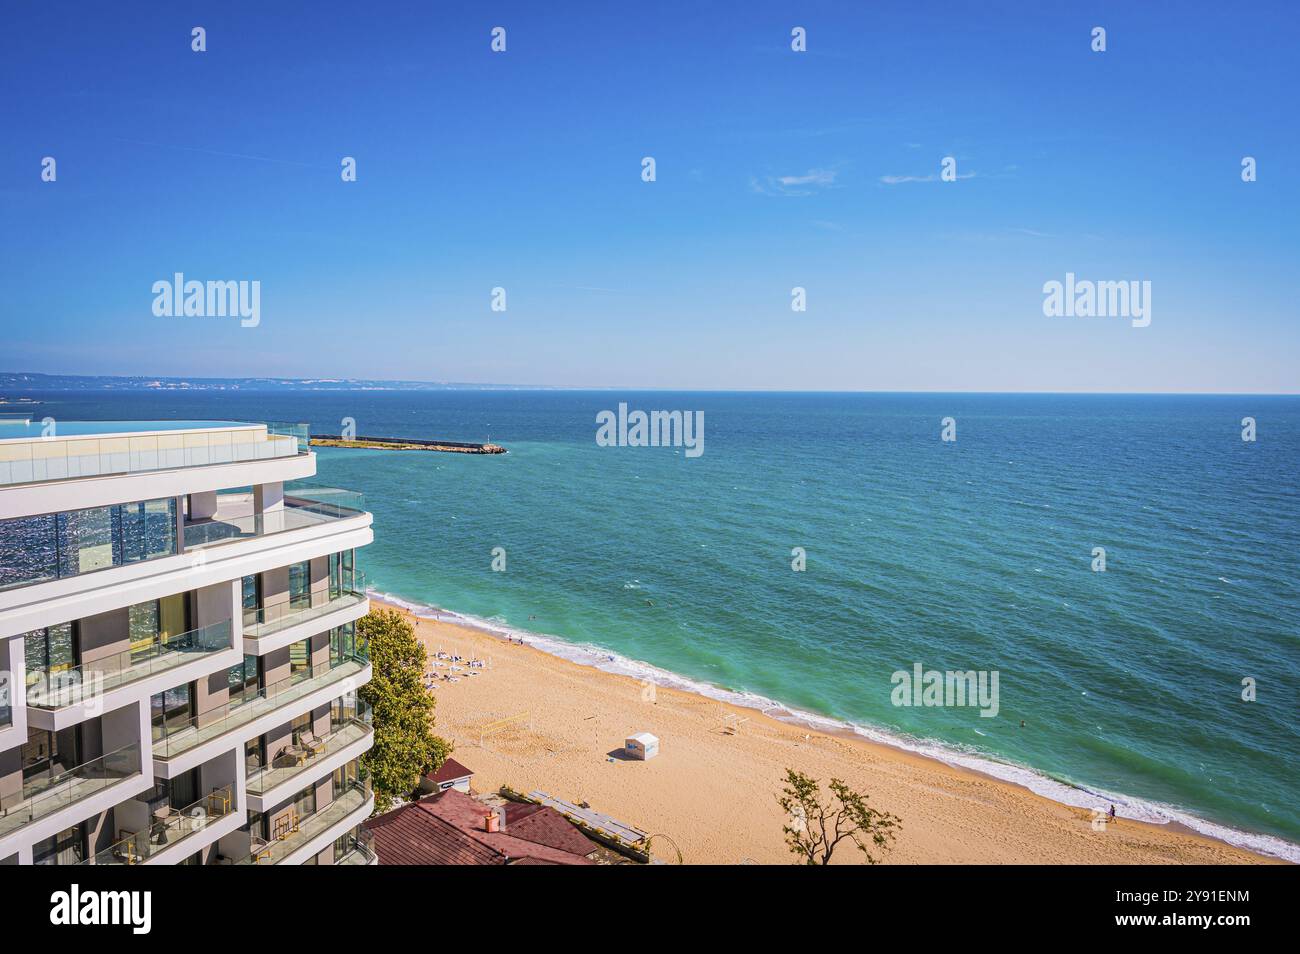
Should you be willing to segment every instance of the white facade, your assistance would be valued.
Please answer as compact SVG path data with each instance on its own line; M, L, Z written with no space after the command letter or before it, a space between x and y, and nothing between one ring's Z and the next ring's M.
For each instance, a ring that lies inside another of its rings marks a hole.
M374 806L367 786L358 780L357 759L373 742L368 715L356 692L371 677L366 648L355 636L355 622L369 610L355 552L372 541L371 517L351 494L301 483L315 474L315 455L262 426L216 422L132 424L60 424L58 435L0 430L0 864L374 863L358 828Z

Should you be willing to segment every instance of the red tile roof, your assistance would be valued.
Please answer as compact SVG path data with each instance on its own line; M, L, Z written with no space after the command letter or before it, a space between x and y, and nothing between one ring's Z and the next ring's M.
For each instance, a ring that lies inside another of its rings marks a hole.
M484 865L524 863L574 865L594 864L586 857L598 848L553 808L546 806L509 804L506 809L506 832L487 832L483 827L483 818L491 810L481 802L457 790L451 789L406 805L363 823L372 833L381 865Z
M410 804L366 821L364 825L373 835L375 848L383 865L498 865L506 863L506 858L492 849L467 836L453 825Z

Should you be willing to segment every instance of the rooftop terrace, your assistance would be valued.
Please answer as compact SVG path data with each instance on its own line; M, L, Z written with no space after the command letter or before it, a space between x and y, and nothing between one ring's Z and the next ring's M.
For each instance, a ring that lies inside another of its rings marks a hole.
M201 466L295 456L301 452L297 437L271 433L265 424L212 421L68 421L0 416L0 486Z

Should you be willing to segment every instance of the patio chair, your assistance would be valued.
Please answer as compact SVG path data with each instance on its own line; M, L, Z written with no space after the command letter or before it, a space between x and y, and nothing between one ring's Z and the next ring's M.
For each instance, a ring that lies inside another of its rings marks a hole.
M313 730L308 729L302 732L299 737L299 744L309 751L312 756L319 754L325 750L326 746L325 742L315 735Z
M118 841L111 847L111 853L114 858L123 863L129 865L140 863L143 859L143 853L136 850L136 842L141 834L124 829L119 829L118 834Z
M254 864L261 864L263 860L270 859L272 850L271 845L267 842L257 837L250 837L250 856Z

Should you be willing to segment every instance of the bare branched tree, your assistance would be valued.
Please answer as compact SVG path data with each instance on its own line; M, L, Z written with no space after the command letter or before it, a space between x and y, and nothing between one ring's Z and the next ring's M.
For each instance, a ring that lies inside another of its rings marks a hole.
M883 852L891 848L897 830L901 830L901 819L887 812L881 812L867 805L868 796L853 791L840 779L832 779L829 786L835 804L823 804L818 781L787 767L786 784L778 801L790 820L783 828L789 849L807 865L828 865L837 845L849 838L860 850L870 865L881 860L872 851Z

